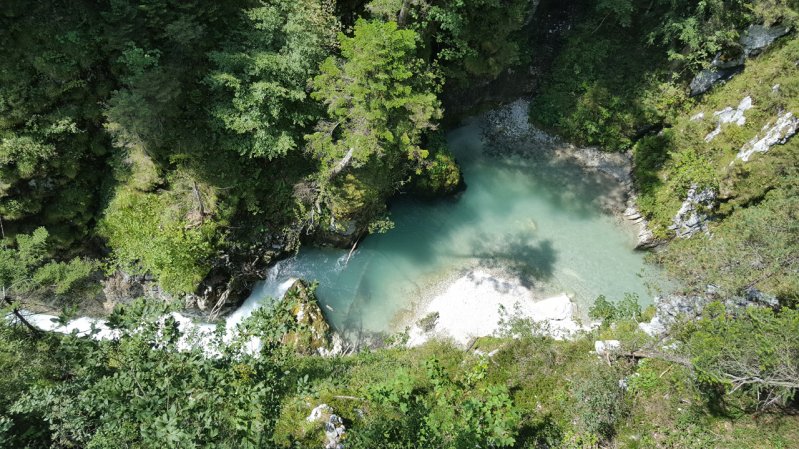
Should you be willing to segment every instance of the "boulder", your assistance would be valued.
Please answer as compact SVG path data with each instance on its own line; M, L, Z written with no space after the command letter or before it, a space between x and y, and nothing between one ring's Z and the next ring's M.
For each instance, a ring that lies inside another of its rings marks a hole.
M645 333L650 336L655 337L665 334L667 329L658 316L654 316L649 322L643 322L638 324L639 329Z
M306 421L311 422L316 422L322 419L326 416L330 416L332 413L332 408L326 404L323 403L314 408L306 419Z
M695 96L705 93L715 85L725 81L744 69L745 59L758 55L769 46L778 38L790 32L790 27L780 26L769 27L762 25L751 25L743 34L740 39L740 49L736 50L734 54L724 53L718 53L711 63L710 67L699 72L690 83L690 95Z
M288 302L295 322L290 324L289 329L283 337L283 343L292 348L299 353L306 355L317 354L331 349L332 332L329 326L312 290L301 280L297 280L286 292L282 300Z
M719 52L715 57L711 63L712 66L719 69L731 69L736 68L742 66L745 62L745 55L742 51L733 56L729 55L730 54Z
M344 449L343 441L346 430L341 417L333 413L333 409L326 404L320 404L312 410L310 414L306 419L309 422L316 422L323 421L326 441L324 449Z
M342 449L345 447L341 442L344 437L345 431L346 429L341 418L337 415L331 414L329 419L325 424L325 430L326 442L325 449Z
M595 341L594 346L595 353L600 356L605 356L621 350L621 342L618 340L598 340L600 341Z
M715 85L725 81L741 71L743 67L736 67L725 69L714 67L702 70L694 77L689 86L690 92L690 96L696 96L704 93L711 89Z
M770 27L763 25L751 25L740 38L740 43L744 53L745 57L750 57L758 55L769 46L778 38L787 34L791 28L784 26L776 26Z
M736 108L727 107L720 111L717 111L713 114L717 121L717 127L704 138L705 142L710 142L722 132L722 125L733 123L739 126L743 126L746 122L745 112L753 107L752 97L748 96L743 98Z

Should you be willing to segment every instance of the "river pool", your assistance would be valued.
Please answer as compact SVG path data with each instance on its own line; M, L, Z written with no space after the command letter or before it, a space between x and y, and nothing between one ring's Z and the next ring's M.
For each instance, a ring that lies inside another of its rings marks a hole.
M540 152L529 142L486 144L487 120L483 117L472 119L448 134L448 142L462 169L467 188L458 197L428 200L404 196L392 202L390 212L396 227L385 234L369 236L362 240L348 261L348 250L304 248L294 257L280 262L272 268L266 281L259 284L245 305L244 310L257 306L290 277L318 282L317 296L330 322L339 330L395 331L420 307L469 270L481 269L505 278L513 278L542 298L563 293L568 294L583 313L599 294L617 301L627 293L637 294L644 305L651 303L654 293L652 286L660 283L657 270L644 262L644 253L634 250L637 229L601 207L608 197L618 192L618 182L603 174L586 171L575 163Z

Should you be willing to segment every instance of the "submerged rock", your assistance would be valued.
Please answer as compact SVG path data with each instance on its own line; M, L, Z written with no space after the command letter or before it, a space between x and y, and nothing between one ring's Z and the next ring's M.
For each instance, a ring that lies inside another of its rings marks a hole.
M762 128L763 138L760 133L742 147L737 155L737 159L747 162L754 153L767 153L771 147L778 144L784 144L796 133L799 126L799 118L795 117L792 112L786 112L778 117L773 126L769 122Z

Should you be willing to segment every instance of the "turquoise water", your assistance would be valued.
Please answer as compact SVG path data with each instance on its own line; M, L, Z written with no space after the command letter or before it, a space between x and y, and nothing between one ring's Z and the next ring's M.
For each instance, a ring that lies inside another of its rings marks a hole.
M348 250L303 248L297 256L279 263L270 272L269 279L252 294L256 300L290 277L319 281L317 296L334 327L347 330L364 329L390 332L411 315L410 310L442 291L450 282L470 269L479 268L506 277L515 277L543 298L567 292L584 312L600 293L616 300L628 292L639 295L643 304L651 303L652 294L647 289L647 281L658 278L655 270L645 264L643 254L634 250L635 231L601 208L600 203L614 192L615 182L595 173L588 173L571 163L547 157L536 157L535 149L502 148L489 151L481 138L480 121L475 121L449 133L448 140L462 168L467 188L459 197L433 201L404 197L393 202L390 209L395 228L387 233L365 237L347 263Z

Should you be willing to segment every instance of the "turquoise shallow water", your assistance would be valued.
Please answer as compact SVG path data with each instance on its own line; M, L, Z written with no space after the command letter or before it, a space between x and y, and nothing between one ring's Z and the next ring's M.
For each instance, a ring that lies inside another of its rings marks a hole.
M449 133L448 140L462 168L467 188L459 197L433 201L404 197L392 202L391 216L396 225L389 233L366 237L346 264L348 250L304 248L296 257L282 261L271 270L268 280L252 294L258 300L290 276L319 281L317 294L332 325L343 330L367 329L377 331L392 331L413 306L431 298L465 271L478 267L505 277L516 277L543 298L566 291L584 311L600 293L617 300L627 292L638 294L643 304L651 303L652 294L646 285L659 278L656 270L644 262L643 253L635 251L635 232L610 214L603 212L599 204L618 185L598 174L586 172L574 164L549 158L521 157L514 148L487 149L482 140L479 122L475 121Z

